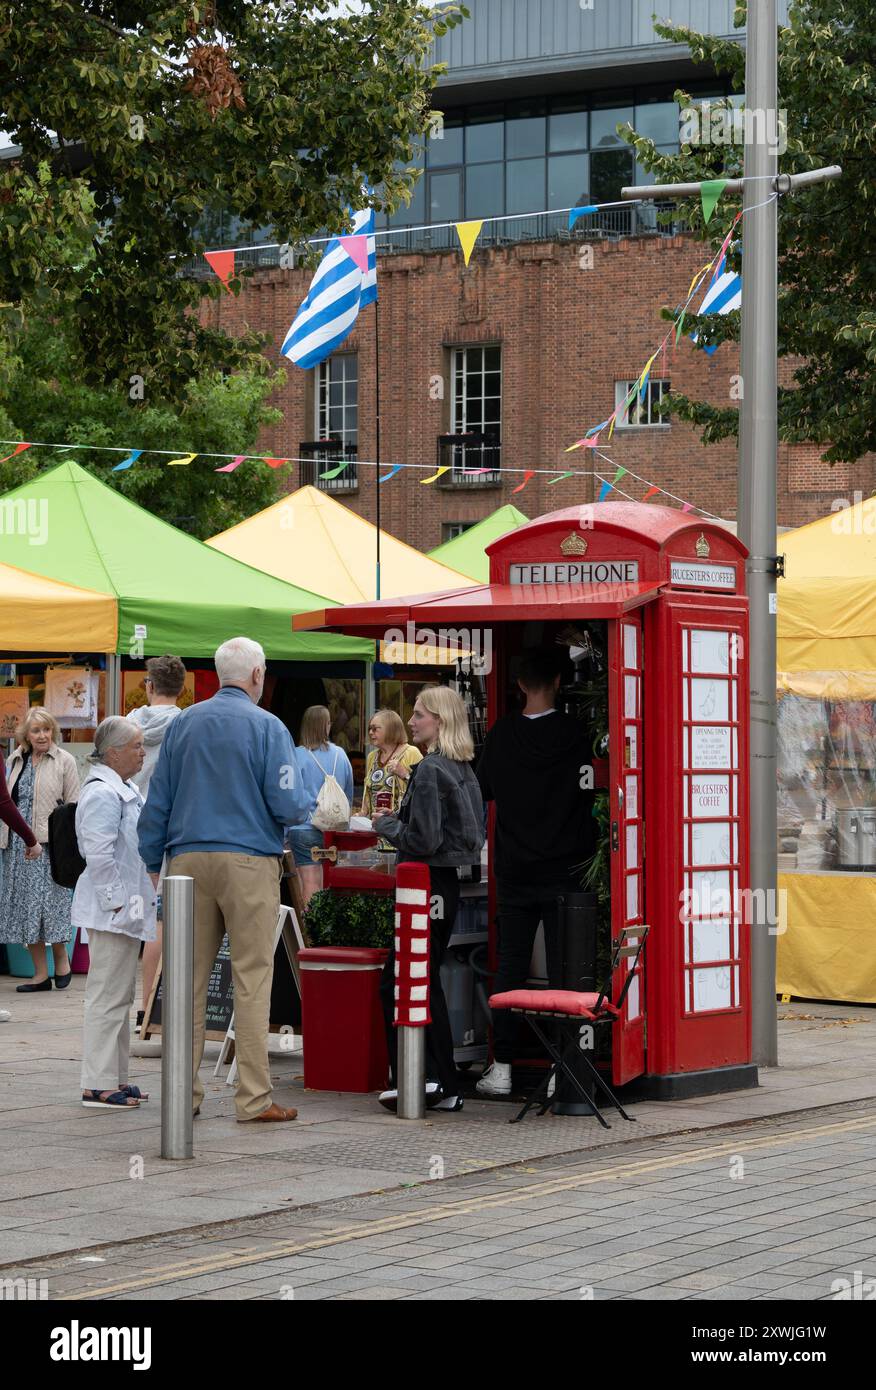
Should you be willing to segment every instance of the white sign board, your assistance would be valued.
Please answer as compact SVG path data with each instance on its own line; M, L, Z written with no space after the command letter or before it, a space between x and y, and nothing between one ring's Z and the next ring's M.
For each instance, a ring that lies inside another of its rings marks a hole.
M671 583L676 586L729 590L734 590L736 586L736 578L735 567L726 565L708 564L696 561L674 561L670 561Z
M549 562L530 564L514 564L510 566L509 583L519 585L572 584L613 584L637 582L639 577L639 566L636 560L607 560L602 561Z

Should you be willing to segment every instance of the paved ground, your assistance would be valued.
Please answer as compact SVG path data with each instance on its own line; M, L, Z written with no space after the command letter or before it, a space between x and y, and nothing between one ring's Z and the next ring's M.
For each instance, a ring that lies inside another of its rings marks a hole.
M566 1154L613 1165L626 1161L631 1141L683 1134L846 1102L876 1100L876 1010L851 1006L781 1005L781 1067L763 1074L759 1090L669 1104L635 1105L635 1126L616 1118L605 1132L591 1119L529 1118L510 1129L511 1105L470 1101L461 1115L434 1115L419 1123L405 1123L380 1111L374 1098L303 1092L300 1055L276 1054L277 1099L300 1107L300 1119L289 1126L238 1126L224 1080L210 1081L203 1117L195 1123L195 1160L185 1164L160 1160L159 1056L138 1057L131 1078L151 1090L152 1100L137 1111L119 1114L83 1110L78 1101L81 1009L84 980L77 976L66 993L16 996L14 979L0 976L0 1006L13 1010L13 1021L0 1027L0 1268L37 1258L136 1240L378 1192L404 1192L408 1186Z
M372 1196L237 1223L220 1229L104 1248L99 1257L68 1256L2 1272L7 1277L45 1278L49 1300L387 1300L430 1301L515 1300L828 1301L876 1276L876 1103L866 1102L688 1135L631 1142L619 1149L543 1160Z

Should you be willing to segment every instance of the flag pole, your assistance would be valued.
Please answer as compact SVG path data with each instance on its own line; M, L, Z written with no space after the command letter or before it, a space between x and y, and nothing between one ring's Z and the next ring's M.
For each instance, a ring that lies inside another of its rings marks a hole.
M379 600L381 596L381 503L380 480L381 442L380 384L379 320L378 313L378 298L374 299L374 341L375 363L375 460L376 464L375 475L376 511L376 555L375 598Z

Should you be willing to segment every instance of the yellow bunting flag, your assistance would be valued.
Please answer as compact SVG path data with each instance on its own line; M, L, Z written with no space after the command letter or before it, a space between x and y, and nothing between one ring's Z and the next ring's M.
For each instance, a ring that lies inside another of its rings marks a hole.
M690 284L687 297L689 299L700 276L701 276L712 267L712 262L709 262L698 270L694 275Z
M483 225L483 219L471 221L457 222L455 226L462 249L466 267L469 263L471 254Z
M196 453L191 453L183 457L169 460L167 466L186 465L190 464L197 456Z
M420 484L430 484L434 482L444 474L450 470L450 465L439 467L435 473L429 477L420 480Z

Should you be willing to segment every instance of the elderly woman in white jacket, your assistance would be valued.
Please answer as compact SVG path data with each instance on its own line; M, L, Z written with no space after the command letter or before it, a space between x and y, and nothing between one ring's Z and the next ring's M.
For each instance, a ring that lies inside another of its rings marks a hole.
M85 995L82 1076L83 1106L99 1108L135 1108L146 1096L128 1082L131 1007L134 998L140 942L155 939L156 895L138 851L137 825L144 800L130 778L142 768L144 757L143 731L123 717L111 716L96 728L92 766L83 784L75 820L78 846L87 864L76 885L72 908L72 925L87 928L90 959Z

